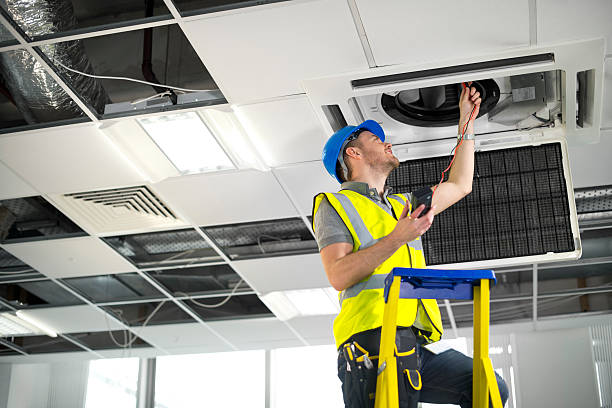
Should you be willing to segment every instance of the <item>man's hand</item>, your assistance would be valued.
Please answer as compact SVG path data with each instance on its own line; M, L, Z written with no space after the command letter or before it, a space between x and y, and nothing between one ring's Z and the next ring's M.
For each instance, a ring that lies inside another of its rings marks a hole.
M458 133L461 134L466 122L469 118L473 108L475 107L474 112L465 132L467 134L474 134L474 120L478 115L481 102L480 94L475 87L470 87L471 81L466 88L465 86L461 93L459 104L460 112L460 116Z
M408 216L409 205L408 201L393 231L391 232L390 237L395 240L401 245L403 245L423 235L431 226L434 218L435 205L434 204L428 213L419 218L418 217L424 209L425 205L421 205L415 210L411 216Z

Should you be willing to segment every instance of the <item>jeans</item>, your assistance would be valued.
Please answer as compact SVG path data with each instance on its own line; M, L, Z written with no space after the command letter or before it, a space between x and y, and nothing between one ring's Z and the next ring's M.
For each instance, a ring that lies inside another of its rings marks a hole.
M417 402L422 402L442 404L455 404L463 408L472 408L472 381L473 359L455 350L451 349L439 354L435 354L422 346L416 345L419 358L422 387L420 391L414 390L408 383L407 379L403 378L404 383L399 382L400 394L400 408L417 408ZM354 389L350 391L345 388L345 376L350 375L346 370L346 361L340 352L338 359L338 375L343 384L343 392L359 392ZM508 389L504 380L496 373L502 404L504 406L508 398ZM366 375L368 384L362 384L369 390L365 393L374 391L376 378L375 372L377 362L375 361L372 375ZM374 406L374 400L367 401L367 406L359 406L346 402L352 400L345 395L346 408L366 408ZM371 355L376 354L378 350L371 350ZM406 396L405 390L411 394Z

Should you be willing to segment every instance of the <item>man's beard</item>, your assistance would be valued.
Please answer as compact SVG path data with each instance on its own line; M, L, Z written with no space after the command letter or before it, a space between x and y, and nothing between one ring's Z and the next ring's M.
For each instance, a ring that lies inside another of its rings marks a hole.
M386 152L383 160L378 158L374 160L369 161L370 167L377 172L389 175L391 171L398 167L400 163L398 159L394 156L392 158L386 157Z

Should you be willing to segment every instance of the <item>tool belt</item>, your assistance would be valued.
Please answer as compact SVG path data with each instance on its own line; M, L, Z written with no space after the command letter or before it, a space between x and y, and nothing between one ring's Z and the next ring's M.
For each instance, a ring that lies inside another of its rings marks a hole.
M381 327L355 334L339 347L338 374L342 383L343 396L346 408L370 408L374 406L376 383L379 372L378 363L378 358L380 343ZM397 361L397 368L399 400L403 402L414 401L415 407L418 399L418 392L422 386L419 370L420 363L418 343L412 328L398 327L396 335L396 347L395 354Z

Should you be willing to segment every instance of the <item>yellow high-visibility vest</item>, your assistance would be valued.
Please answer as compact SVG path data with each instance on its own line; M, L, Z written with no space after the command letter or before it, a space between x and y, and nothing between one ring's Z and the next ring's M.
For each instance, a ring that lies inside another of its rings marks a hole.
M338 348L354 334L382 326L384 307L384 280L394 267L426 268L421 239L417 238L406 245L402 246L390 257L375 269L372 274L356 284L342 291L339 295L341 310L334 322L334 336ZM353 252L365 249L392 232L407 201L407 197L403 195L388 195L395 216L391 215L368 198L352 190L342 190L337 193L320 193L315 197L313 209L313 221L322 199L326 198L339 215L350 232L354 241ZM427 343L440 340L443 330L439 308L435 299L400 299L397 326L409 327L414 326Z

